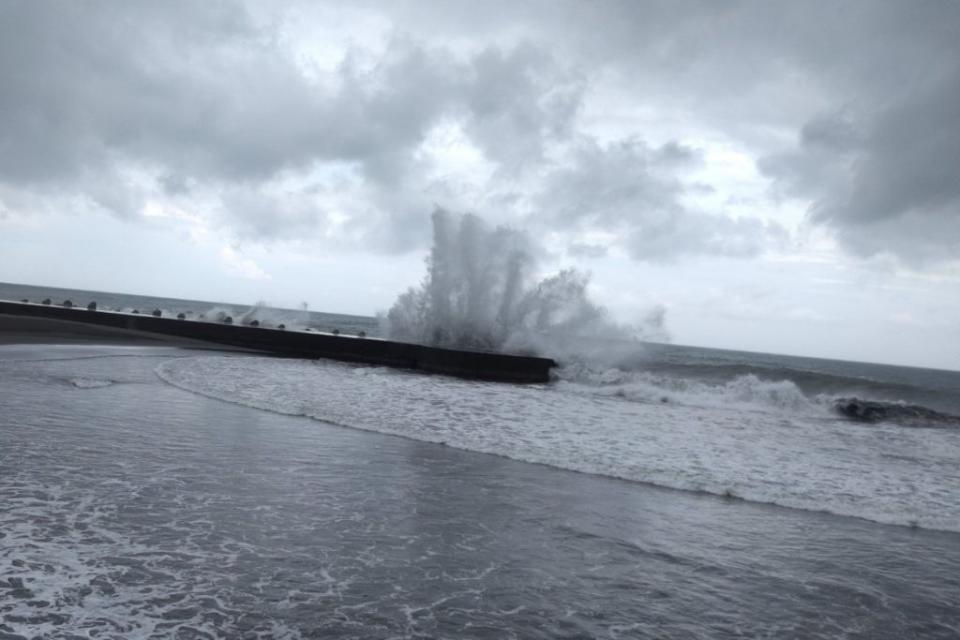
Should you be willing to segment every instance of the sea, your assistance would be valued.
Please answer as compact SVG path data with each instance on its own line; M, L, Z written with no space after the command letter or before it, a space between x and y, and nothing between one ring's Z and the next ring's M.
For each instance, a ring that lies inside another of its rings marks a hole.
M550 383L530 385L479 382L380 367L179 347L82 344L3 344L0 336L0 638L960 638L960 372L655 344L604 345L622 357L561 361ZM378 319L308 311L0 284L0 299L87 303L124 312L188 313L195 322L228 315L307 330L378 335ZM879 408L872 414L842 412L851 402Z

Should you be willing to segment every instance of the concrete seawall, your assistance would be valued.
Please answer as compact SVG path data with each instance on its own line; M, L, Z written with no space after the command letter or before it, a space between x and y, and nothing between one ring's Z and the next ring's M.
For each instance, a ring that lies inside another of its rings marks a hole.
M549 381L549 369L557 364L553 360L545 358L449 349L376 339L248 326L105 311L92 311L76 307L0 301L0 313L13 316L43 318L189 339L256 350L278 355L303 358L320 358L404 368L474 379L509 382L536 383Z

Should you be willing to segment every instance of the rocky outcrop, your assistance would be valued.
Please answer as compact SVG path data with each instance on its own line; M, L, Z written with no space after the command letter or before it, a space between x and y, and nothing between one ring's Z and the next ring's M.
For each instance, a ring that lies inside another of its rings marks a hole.
M940 412L920 405L864 400L857 398L842 398L835 401L834 408L839 414L859 422L874 423L890 421L918 426L947 425L960 425L960 416Z

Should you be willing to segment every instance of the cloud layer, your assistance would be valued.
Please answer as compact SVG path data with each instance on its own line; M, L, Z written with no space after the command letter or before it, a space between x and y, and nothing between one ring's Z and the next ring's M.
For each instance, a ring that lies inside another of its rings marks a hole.
M696 255L750 257L789 246L791 221L778 215L780 203L794 200L809 210L808 222L830 232L843 246L860 255L891 254L917 264L960 257L960 5L951 2L719 3L610 2L603 6L533 0L523 3L372 3L340 8L312 3L275 10L271 4L233 2L5 3L0 7L0 215L35 215L54 210L86 215L95 210L138 222L153 208L186 212L181 216L238 242L313 242L318 247L400 252L427 246L429 213L435 204L469 211L555 237L573 258L601 257L613 251L644 261L673 261ZM730 148L756 168L747 187L729 177ZM736 190L749 189L753 208L732 207Z

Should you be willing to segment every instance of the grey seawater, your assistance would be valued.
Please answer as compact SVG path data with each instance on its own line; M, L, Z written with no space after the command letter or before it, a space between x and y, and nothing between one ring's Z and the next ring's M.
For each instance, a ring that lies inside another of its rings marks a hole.
M728 638L957 638L960 632L960 535L663 489L259 410L207 398L163 383L154 371L192 352L161 348L0 346L0 637L5 638Z

